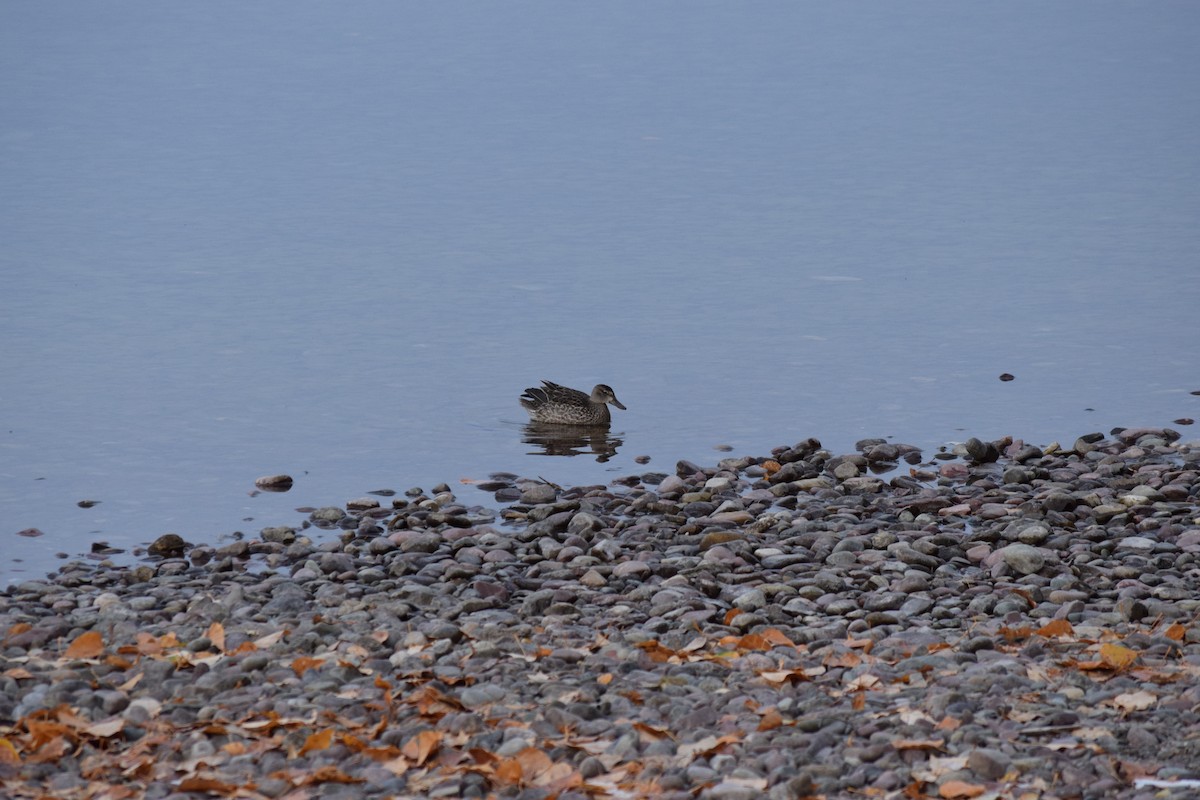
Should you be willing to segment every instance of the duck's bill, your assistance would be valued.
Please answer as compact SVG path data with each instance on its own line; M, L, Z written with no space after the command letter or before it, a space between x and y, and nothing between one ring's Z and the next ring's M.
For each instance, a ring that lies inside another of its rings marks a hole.
M623 410L627 410L625 406L621 402L614 398L610 403L619 409Z

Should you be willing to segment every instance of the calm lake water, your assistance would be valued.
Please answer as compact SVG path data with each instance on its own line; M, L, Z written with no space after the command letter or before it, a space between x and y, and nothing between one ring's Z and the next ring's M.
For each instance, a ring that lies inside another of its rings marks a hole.
M0 584L41 575L100 541L129 550L171 531L197 543L303 520L296 507L339 504L372 490L451 483L469 504L491 498L457 481L503 470L573 485L723 457L716 444L754 456L813 435L840 452L873 435L933 448L952 440L1012 434L1041 444L1119 425L1162 425L1200 414L1200 187L1200 4L1085 2L845 4L763 3L236 3L6 4L0 52ZM543 377L577 387L609 382L629 410L614 412L612 456L549 457L524 439L520 392ZM254 478L284 471L297 479L290 493L252 495Z

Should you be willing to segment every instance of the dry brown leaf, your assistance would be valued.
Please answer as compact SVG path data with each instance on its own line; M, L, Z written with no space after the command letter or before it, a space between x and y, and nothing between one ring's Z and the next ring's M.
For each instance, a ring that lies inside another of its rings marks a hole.
M944 745L944 740L940 739L899 739L892 743L893 748L897 750L940 750Z
M430 730L425 730L412 737L402 745L401 751L404 756L418 766L422 766L438 748L442 740L442 733Z
M1022 626L1015 628L1011 628L1003 625L998 632L1009 642L1013 642L1025 639L1033 632L1031 626Z
M961 798L974 798L984 793L986 789L981 785L968 783L960 780L951 780L941 785L938 790L939 796L948 800L958 800Z
M103 652L103 641L99 632L89 631L78 636L66 650L64 657L70 659L91 659L98 658Z
M390 635L388 631L383 629L379 629L372 632L370 635L373 640L380 644L386 643Z
M300 779L296 784L301 785L312 785L322 783L335 783L354 784L363 783L364 779L350 776L333 766L324 766Z
M784 646L796 648L796 644L788 636L778 629L773 627L765 629L761 632L761 636L770 643L776 646Z
M759 672L760 677L773 684L801 683L809 679L804 670L794 669L784 669L782 670L767 670Z
M20 755L16 748L10 740L0 736L0 764L11 765L19 765L21 760Z
M674 651L661 645L657 640L646 640L648 641L638 642L636 646L644 651L651 660L656 663L663 663L679 658L678 654Z
M1064 619L1058 619L1050 622L1038 629L1036 633L1041 636L1047 638L1070 636L1074 635L1074 630L1070 623Z
M728 626L734 618L743 613L741 609L735 608L730 608L725 614L723 620L724 625Z
M32 629L32 624L25 622L15 623L7 629L6 635L6 639L26 632Z
M1157 704L1157 696L1147 691L1141 690L1135 692L1119 694L1111 700L1112 704L1122 712L1126 714L1135 711L1140 711L1152 708Z
M205 636L212 641L214 647L221 652L225 652L225 632L222 623L218 622L213 622L207 630Z
M94 723L86 727L82 732L101 738L108 738L114 736L119 733L124 729L125 721L122 717L114 717L109 719Z
M822 660L823 664L828 667L841 667L852 668L860 665L863 660L861 655L851 651L831 651L826 654Z
M1111 668L1115 670L1122 670L1130 666L1137 658L1137 652L1118 644L1107 643L1100 646L1100 656L1102 661Z
M231 796L237 793L240 788L236 785L206 777L192 776L182 780L177 788L181 792L207 792Z
M334 731L329 728L323 730L309 735L306 739L304 744L300 750L298 755L304 755L311 752L323 750L329 747L332 743Z
M758 725L757 730L761 732L773 730L782 726L783 722L781 714L776 710L772 709L763 714Z
M298 677L302 677L305 671L312 669L317 669L325 663L323 659L316 658L305 656L301 656L294 659L291 663L291 667Z
M1 674L5 677L11 678L15 680L25 680L33 678L33 674L23 667L15 667L6 670Z
M254 643L257 648L262 649L268 648L279 642L286 633L286 629L258 638Z
M1177 622L1171 625L1164 631L1164 635L1168 638L1178 642L1182 641L1186 634L1186 627Z
M612 673L604 673L597 677L597 683L603 686L607 686L612 683L614 677Z
M642 735L642 738L652 741L656 741L668 738L673 738L669 730L659 727L654 726L641 722L634 722L631 726Z
M523 776L523 770L516 758L506 758L500 760L494 769L495 778L498 783L504 784L517 785L521 783Z

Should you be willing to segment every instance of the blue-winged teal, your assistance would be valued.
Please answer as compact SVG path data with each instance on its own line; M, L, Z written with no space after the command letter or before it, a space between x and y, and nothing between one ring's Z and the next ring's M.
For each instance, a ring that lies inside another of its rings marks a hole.
M618 401L612 388L603 384L596 385L590 394L543 380L543 386L526 389L520 399L520 403L528 412L533 422L581 425L608 425L611 419L607 403L625 411L625 406Z

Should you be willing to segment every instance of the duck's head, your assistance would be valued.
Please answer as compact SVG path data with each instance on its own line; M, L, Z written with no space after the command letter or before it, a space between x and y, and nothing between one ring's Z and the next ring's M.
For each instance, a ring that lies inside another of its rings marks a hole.
M609 403L622 410L626 410L626 408L616 397L614 390L606 384L598 384L593 389L590 396L590 400L595 403Z

